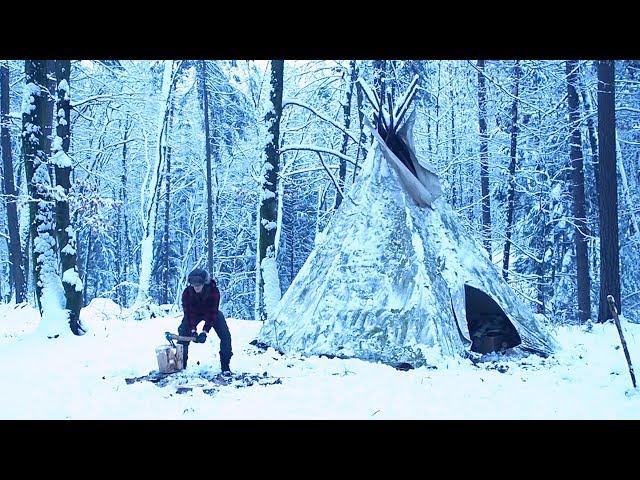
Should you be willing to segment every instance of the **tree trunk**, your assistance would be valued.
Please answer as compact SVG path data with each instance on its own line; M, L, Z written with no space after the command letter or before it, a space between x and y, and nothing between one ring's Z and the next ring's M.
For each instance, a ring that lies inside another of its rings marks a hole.
M34 177L36 170L45 160L44 156L45 144L44 136L45 132L45 117L47 97L42 90L46 83L46 68L45 61L31 60L25 60L25 80L30 102L29 108L23 111L22 120L22 149L25 167L25 174L29 197L33 200L29 202L29 219L31 244L34 245L38 234L36 220L36 214L38 207L36 199L40 199L41 193L36 190L36 183ZM41 298L42 290L42 284L40 280L40 265L37 260L36 248L31 247L31 266L35 285L36 301L40 312L42 312Z
M123 204L121 203L116 212L116 246L115 258L116 284L114 288L117 298L117 303L122 306L124 306L122 301L124 261L123 256L123 250L124 248L122 239L123 237L122 230L123 232ZM121 192L116 193L115 189L114 187L113 197L118 199L122 202Z
M82 277L81 277L83 285L83 301L86 306L87 303L88 281L90 269L90 262L92 253L93 245L93 236L90 227L87 237L87 244L83 273Z
M213 206L212 183L211 141L209 112L209 105L208 92L206 84L207 74L205 61L201 59L199 67L201 91L203 107L205 134L206 173L207 191L207 269L211 275L213 271Z
M280 123L282 108L284 60L272 60L271 65L270 99L272 107L265 116L265 121L269 128L269 139L265 149L266 161L262 168L263 182L261 187L259 223L257 279L258 297L258 308L259 318L264 321L268 319L280 296L279 280L275 255L275 242L277 226L277 186L279 166L279 153Z
M594 174L596 186L596 194L599 188L599 174L598 147L594 124L591 114L591 102L583 87L581 90L581 95L585 112L585 116L587 120L588 135L589 139L592 156L592 161L591 163L594 170ZM597 200L593 201L594 205L597 209ZM597 195L593 196L597 198Z
M31 217L31 202L27 202L18 212L18 217L21 251L21 260L23 267L25 287L25 297L28 301L30 297L34 292L34 288L33 271L31 263L32 259L32 252L31 225L30 221ZM24 198L30 195L30 186L28 181L26 181L26 173L24 158L24 152L22 154L16 177L16 186L18 196ZM21 170L25 171L24 178L21 174ZM25 181L21 181L23 177Z
M548 231L547 226L547 219L545 213L544 213L547 209L544 203L544 197L541 187L538 197L538 207L540 214L538 217L542 225L542 230L537 238L538 244L538 256L540 260L535 265L535 273L537 280L537 313L545 314L545 292L546 288L545 279L547 240ZM540 174L543 170L542 162L539 161L535 170Z
M515 186L516 184L515 175L517 160L518 108L519 82L521 72L519 60L516 60L513 69L513 78L514 82L513 91L513 100L511 112L511 137L510 154L509 177L509 185L507 199L507 219L503 260L503 276L506 281L508 278L509 260L513 223L515 204Z
M216 247L216 240L218 239L219 223L221 218L220 213L220 200L221 190L220 192L218 173L222 153L221 140L221 131L220 120L217 114L220 113L214 107L212 111L213 118L209 118L212 120L212 130L211 134L212 140L211 162L212 166L211 175L212 201L212 232L210 236L211 240L211 250L213 254ZM221 266L221 262L218 258L215 262L212 255L212 260L211 275L217 275Z
M166 60L164 66L159 109L155 150L154 154L155 160L151 166L149 182L144 184L142 201L143 235L140 251L140 269L138 294L136 298L134 310L136 310L149 299L149 295L153 257L154 238L157 220L156 215L160 191L161 177L163 162L163 148L164 132L167 122L174 77L174 61Z
M364 132L364 112L362 111L363 105L363 96L361 88L356 88L356 99L358 116L359 126L359 139L360 141L357 148L356 158L356 162L353 171L352 183L356 178L358 170L358 164L360 157L360 153L362 146L366 145L366 136ZM355 74L356 78L359 77L359 72L356 65ZM363 156L364 158L366 155L366 151Z
M45 94L47 99L46 103L45 118L45 150L47 159L51 156L51 151L52 141L55 134L54 117L54 109L56 101L56 60L46 60L46 87ZM53 163L48 163L48 169L52 186L55 182L55 168Z
M615 104L615 71L614 60L598 61L598 128L599 150L599 203L600 237L600 296L598 321L602 322L611 317L608 310L607 295L612 295L619 309L618 313L622 313L622 305L620 295L619 258L618 215L617 202L616 147Z
M622 183L622 189L624 193L624 197L628 206L631 224L632 228L631 237L637 236L640 232L636 215L634 210L637 206L633 195L634 191L630 188L628 179L623 161L622 150L619 141L619 137L616 132L616 152L617 166L619 170L621 183Z
M373 68L374 88L377 93L382 106L385 101L385 92L386 80L385 76L386 66L386 60L373 60Z
M490 198L488 160L488 141L486 117L486 89L484 73L485 60L477 60L478 71L478 91L479 121L480 143L480 175L481 185L482 207L483 243L485 248L491 258L491 219Z
M128 216L127 175L128 177L127 160L127 143L130 126L128 119L125 122L125 126L123 139L122 160L121 189L122 211L124 230L121 234L124 238L124 245L122 250L120 250L122 258L123 267L119 283L125 283L121 288L121 304L124 308L128 306L128 283L130 280L129 270L131 262L131 245L129 233Z
M82 305L82 295L83 287L77 270L77 256L76 233L70 221L69 194L71 187L70 177L72 164L68 154L70 142L70 92L69 88L70 60L56 60L57 98L55 107L56 135L52 147L52 161L54 165L57 186L62 188L62 195L57 195L56 208L56 235L60 252L60 258L66 303L66 308L69 313L69 325L74 335L81 335L81 330L79 316Z
M68 315L64 308L61 296L63 287L59 271L59 261L58 246L55 240L55 198L49 170L51 162L47 156L45 133L47 129L47 94L45 90L47 83L47 61L27 60L25 64L26 88L27 92L25 106L23 110L23 148L26 176L30 186L32 225L34 276L39 309L41 314L41 320L38 326L38 331L50 338L58 337L65 329L64 323L68 322Z
M456 181L456 177L460 172L460 166L456 165L455 152L455 102L453 90L451 92L451 156L450 165L452 165L451 171L452 199L452 206L455 207L462 204L462 192L460 188L460 199L458 199L458 191Z
M26 299L26 282L21 253L19 226L17 211L17 198L15 186L10 133L10 122L9 71L7 63L3 61L0 65L0 140L2 152L3 172L3 185L6 198L7 222L9 238L9 257L11 265L11 272L16 303L23 303Z
M572 175L573 208L574 222L574 239L576 251L578 316L581 322L589 321L591 316L590 297L590 283L587 244L588 227L586 219L584 177L584 172L582 146L582 140L580 130L579 102L577 88L577 82L579 65L577 61L566 61L566 69L568 96L568 104L570 128L570 159Z
M163 256L162 279L162 287L161 304L167 304L169 296L169 280L170 258L170 227L171 195L171 156L172 152L168 136L173 124L174 106L174 102L172 98L169 114L168 123L165 133L165 158L166 162L165 177L166 194L165 199L165 209L163 241Z
M350 64L351 67L349 83L348 89L346 94L345 103L343 106L344 126L344 131L349 131L351 116L351 102L354 85L357 79L356 67L355 60L352 60ZM340 160L338 183L341 190L344 192L346 175L346 161L342 157ZM347 133L344 133L341 149L341 154L346 154L349 137ZM339 189L336 194L335 209L336 211L344 199Z

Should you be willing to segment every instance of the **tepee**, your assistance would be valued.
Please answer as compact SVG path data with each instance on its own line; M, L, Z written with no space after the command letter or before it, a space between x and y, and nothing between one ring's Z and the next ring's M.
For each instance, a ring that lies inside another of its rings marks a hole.
M458 219L443 197L439 179L432 168L416 157L412 136L415 112L398 128L415 90L415 81L398 107L386 109L365 84L363 89L376 108L376 127L371 127L375 139L355 183L328 225L323 235L268 320L262 325L256 341L282 352L355 358L394 365L424 366L448 355L467 355L469 351L484 353L516 347L544 355L552 353L557 346L550 333L545 331L530 310L504 280L479 242L462 229Z

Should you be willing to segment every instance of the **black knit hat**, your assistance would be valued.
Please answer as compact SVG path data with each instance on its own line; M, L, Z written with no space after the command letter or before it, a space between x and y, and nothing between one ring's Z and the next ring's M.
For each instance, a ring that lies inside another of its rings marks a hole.
M196 268L188 275L188 282L193 285L201 285L209 282L209 276L206 270L202 269Z

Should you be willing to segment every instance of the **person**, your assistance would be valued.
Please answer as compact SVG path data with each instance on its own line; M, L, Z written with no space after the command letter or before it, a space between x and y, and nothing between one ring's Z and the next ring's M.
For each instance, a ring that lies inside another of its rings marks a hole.
M220 294L215 281L211 278L206 270L196 268L188 276L188 284L182 294L182 303L184 315L177 333L182 336L192 336L196 337L195 343L204 343L212 326L220 340L220 359L222 375L231 376L230 361L232 355L231 336L224 315L219 309ZM181 341L183 348L184 369L187 367L189 341ZM201 333L197 335L197 326L201 321L205 322Z

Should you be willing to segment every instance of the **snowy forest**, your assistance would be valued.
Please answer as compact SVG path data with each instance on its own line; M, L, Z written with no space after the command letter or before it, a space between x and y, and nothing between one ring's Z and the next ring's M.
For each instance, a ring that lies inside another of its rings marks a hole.
M219 285L228 314L243 319L264 319L269 302L277 302L293 280L354 181L373 138L364 124L371 108L357 86L360 76L376 87L382 97L397 98L417 75L415 149L435 166L449 203L460 215L469 234L481 240L508 282L534 309L560 324L607 318L599 292L604 283L623 312L636 312L640 303L638 184L640 180L640 63L633 61L449 61L445 60L303 61L13 61L1 61L2 107L2 197L0 219L0 296L3 302L28 302L53 315L66 306L73 329L81 307L95 298L108 298L125 307L149 305L178 306L187 271L197 266L208 268Z

